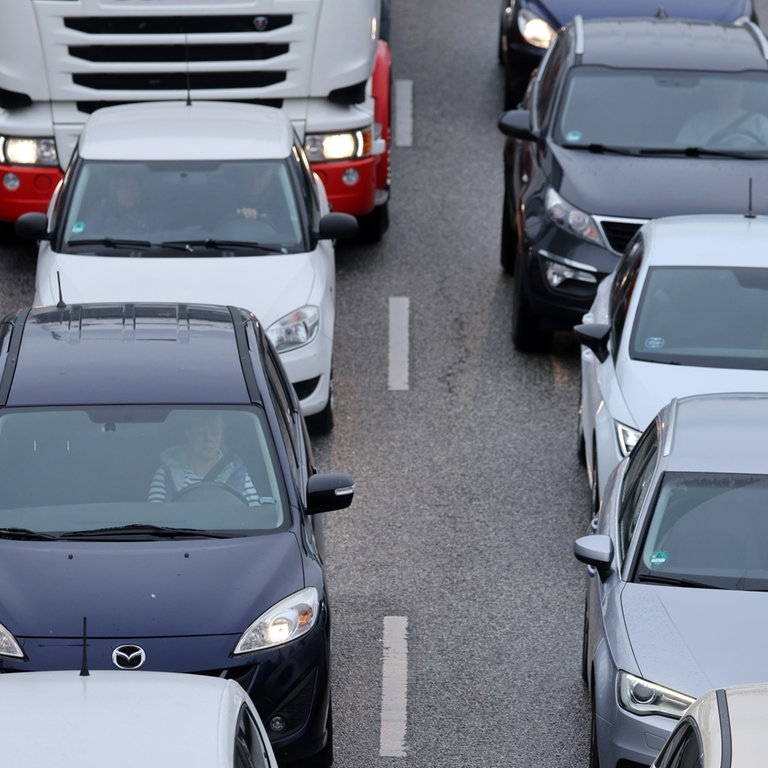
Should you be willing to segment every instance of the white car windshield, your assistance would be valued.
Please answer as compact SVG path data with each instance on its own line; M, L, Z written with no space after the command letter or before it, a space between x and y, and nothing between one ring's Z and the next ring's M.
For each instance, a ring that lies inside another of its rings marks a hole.
M81 160L68 185L62 248L66 252L95 252L104 255L131 255L121 245L146 243L143 255L172 258L182 255L248 255L247 244L256 244L279 253L307 251L296 191L287 160L225 161L115 162Z
M239 536L275 530L286 525L283 491L271 441L261 409L147 407L143 406L111 406L90 408L4 409L0 422L0 535L13 536L92 534L177 537L182 530L189 535Z
M651 362L721 368L768 369L768 269L759 267L716 267L688 266L684 267L653 267L649 269L638 304L629 343L630 358Z
M595 67L576 67L569 77L556 121L555 142L577 148L600 148L641 152L667 151L679 154L690 148L713 152L754 152L760 154L768 152L768 102L765 97L768 86L767 73L701 73L649 70L626 70Z
M679 582L684 586L706 586L731 589L768 590L768 552L764 544L768 536L768 475L670 472L665 475L656 499L637 571L638 581Z

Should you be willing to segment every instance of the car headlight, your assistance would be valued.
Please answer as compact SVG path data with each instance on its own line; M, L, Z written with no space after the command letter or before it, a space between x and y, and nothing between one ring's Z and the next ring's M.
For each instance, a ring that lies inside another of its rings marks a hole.
M13 635L4 625L0 624L0 656L5 656L17 658L24 658L24 653Z
M310 163L325 162L361 158L371 154L373 128L369 127L362 129L340 133L310 133L305 136L304 148Z
M309 632L316 623L319 609L319 598L317 588L308 587L284 599L270 608L251 624L241 636L233 652L236 655L265 649L289 642Z
M558 194L553 188L548 187L545 197L545 208L547 216L557 225L582 238L604 247L603 239L595 222L589 214L574 207Z
M627 456L634 447L642 433L638 430L617 421L615 423L620 452L623 457Z
M545 49L549 47L556 35L556 31L544 20L529 10L521 10L518 17L518 28L524 40L532 46Z
M300 347L309 343L318 335L320 319L319 309L314 306L305 306L285 316L271 325L267 330L267 335L278 352L283 352Z
M58 166L58 157L54 138L4 137L0 137L0 162L18 165L41 166Z
M562 257L551 254L541 249L540 254L544 258L545 273L548 283L554 288L567 281L574 281L594 284L598 283L597 269L590 265L584 264Z
M622 707L637 715L660 715L670 717L679 718L694 700L694 698L620 670L617 683L619 700Z

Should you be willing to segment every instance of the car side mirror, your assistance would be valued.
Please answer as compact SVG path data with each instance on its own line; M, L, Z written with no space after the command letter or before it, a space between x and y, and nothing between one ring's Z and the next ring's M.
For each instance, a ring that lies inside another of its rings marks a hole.
M596 569L603 579L610 571L614 553L613 542L609 536L604 534L590 534L577 539L574 545L574 554L577 559Z
M28 212L21 215L15 222L15 233L20 237L33 240L49 240L50 236L48 232L48 221L47 217L44 213L36 212Z
M602 364L608 356L608 341L610 334L611 326L607 324L588 323L574 326L573 330L579 342L591 350Z
M499 129L503 134L512 138L528 141L539 141L539 135L531 127L530 111L525 109L513 109L505 112L499 117L497 125Z
M307 484L307 514L315 514L345 508L351 504L355 489L355 485L351 477L344 473L319 473L309 477Z
M319 222L318 235L318 239L346 239L354 237L358 234L358 223L356 218L350 214L333 212L322 216Z

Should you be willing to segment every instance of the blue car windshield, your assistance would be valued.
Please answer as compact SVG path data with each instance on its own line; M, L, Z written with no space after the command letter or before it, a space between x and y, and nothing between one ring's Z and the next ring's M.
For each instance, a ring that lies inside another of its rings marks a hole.
M124 535L170 537L183 530L190 535L245 535L282 529L288 524L282 481L269 432L261 409L118 406L87 408L3 409L0 419L0 536L86 535L97 530L112 536Z
M768 269L761 267L712 267L696 266L674 267L650 267L637 306L629 342L629 354L632 359L650 362L707 367L761 370L768 369Z
M554 139L556 143L575 148L605 148L643 152L668 151L673 154L693 148L710 152L747 152L762 154L768 152L768 72L745 72L717 73L586 67L573 68L565 86L555 122Z
M768 548L764 545L768 538L768 475L718 473L668 472L663 477L655 502L642 549L636 579L640 581L680 582L684 585L697 585L729 589L768 590Z

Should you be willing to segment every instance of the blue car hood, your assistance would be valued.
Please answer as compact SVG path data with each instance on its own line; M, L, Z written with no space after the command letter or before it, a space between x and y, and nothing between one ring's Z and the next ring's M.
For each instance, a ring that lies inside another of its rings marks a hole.
M305 586L301 556L295 536L291 532L231 539L133 542L34 542L0 541L0 621L18 637L80 637L85 616L90 637L134 637L240 633L271 605Z
M626 629L640 673L644 678L695 697L712 688L736 684L768 680L768 655L765 650L765 636L768 626L768 593L711 589L697 589L639 584L626 584L622 592L621 601Z
M614 0L532 0L527 7L543 16L556 28L570 21L578 13L584 18L605 17L655 16L661 7L668 16L693 19L708 19L716 21L730 22L741 16L748 16L752 13L751 3L746 0L721 0L717 2L704 2L698 0L624 0L619 3Z
M755 189L768 190L768 157L755 159L631 156L603 155L581 150L566 149L550 144L549 149L552 153L551 181L555 189L571 204L592 214L645 219L694 213L746 213L748 209L750 178ZM768 214L768 196L754 195L754 213Z

